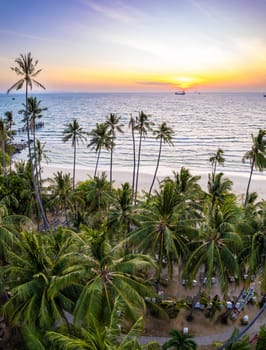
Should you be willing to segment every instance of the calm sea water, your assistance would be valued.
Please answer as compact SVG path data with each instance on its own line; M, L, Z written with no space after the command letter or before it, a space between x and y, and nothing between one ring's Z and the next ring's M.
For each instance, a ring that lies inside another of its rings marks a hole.
M116 113L121 117L121 121L124 125L124 133L117 135L116 146L114 154L114 166L128 168L132 166L132 143L130 131L128 126L130 115L137 115L141 110L150 115L150 120L157 125L164 121L174 129L175 134L173 139L174 147L164 144L161 159L161 166L175 170L179 170L181 166L194 170L210 171L210 155L216 151L219 146L224 150L225 163L222 171L248 172L250 164L242 164L242 158L245 152L250 149L252 143L251 134L257 134L260 128L266 128L266 100L261 93L189 93L184 96L178 96L171 93L58 93L50 94L35 94L41 101L41 105L48 108L43 117L44 127L37 130L37 136L45 146L52 165L60 165L70 167L73 161L73 150L70 143L62 143L64 125L76 118L85 131L90 131L98 123L105 121L105 117L111 113ZM22 127L21 116L17 112L21 109L25 97L21 94L12 95L0 94L0 116L3 117L5 111L12 110L16 124L13 128L18 129ZM154 169L157 158L159 144L150 132L143 142L141 164L147 169ZM81 167L94 167L96 159L95 152L86 147L89 141L80 145L77 152L77 165ZM109 163L109 154L102 151L101 166L106 168ZM18 142L26 140L26 134L18 132L15 138ZM28 158L26 152L22 152L17 158L24 159Z

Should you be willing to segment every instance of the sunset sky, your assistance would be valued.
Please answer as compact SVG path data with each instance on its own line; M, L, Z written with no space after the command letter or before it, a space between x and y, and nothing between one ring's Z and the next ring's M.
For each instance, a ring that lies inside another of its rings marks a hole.
M48 92L59 91L88 91L92 92L125 91L173 91L177 89L185 89L189 91L266 91L266 0L106 0L0 0L0 92L5 92L18 78L10 68L14 63L14 59L22 53L31 52L33 57L39 60L39 67L43 69L38 78L46 87Z

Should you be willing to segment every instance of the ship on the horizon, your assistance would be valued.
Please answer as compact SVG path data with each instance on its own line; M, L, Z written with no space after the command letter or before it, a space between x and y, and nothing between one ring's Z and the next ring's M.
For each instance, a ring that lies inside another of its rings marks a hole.
M182 91L177 92L176 90L175 95L185 95L186 93L184 90Z

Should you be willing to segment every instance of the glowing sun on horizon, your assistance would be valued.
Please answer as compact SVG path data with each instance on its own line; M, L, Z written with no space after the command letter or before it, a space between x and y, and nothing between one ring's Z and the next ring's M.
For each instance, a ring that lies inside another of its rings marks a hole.
M178 87L182 89L186 89L194 86L198 84L203 81L201 78L195 77L184 76L180 76L173 79L173 84L174 84Z

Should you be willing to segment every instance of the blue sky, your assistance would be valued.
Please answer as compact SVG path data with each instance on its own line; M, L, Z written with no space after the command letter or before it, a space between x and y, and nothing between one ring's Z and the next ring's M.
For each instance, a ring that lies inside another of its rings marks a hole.
M17 78L10 69L16 57L21 53L31 52L34 58L38 59L43 70L39 78L50 91L62 90L71 91L142 91L167 90L176 88L212 90L241 90L266 91L266 33L265 26L266 0L182 0L149 1L53 0L40 1L26 0L0 0L0 40L1 44L0 63L0 91L5 91Z

